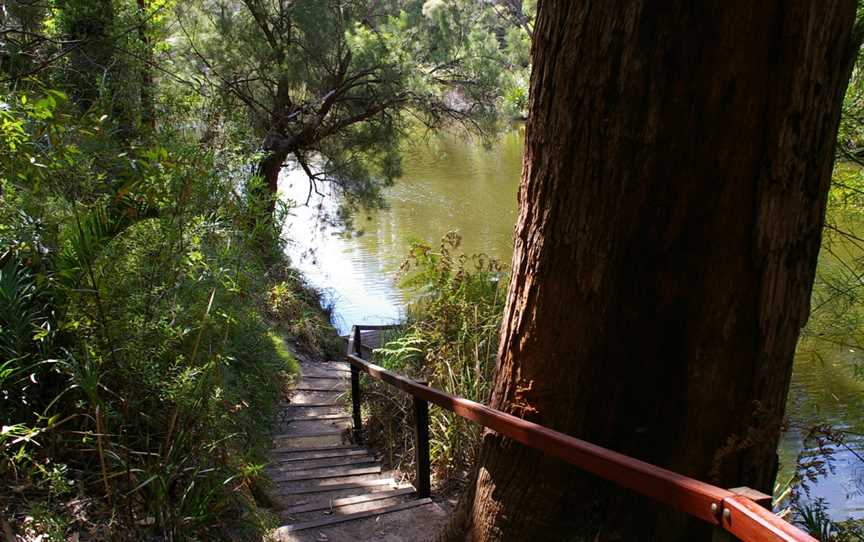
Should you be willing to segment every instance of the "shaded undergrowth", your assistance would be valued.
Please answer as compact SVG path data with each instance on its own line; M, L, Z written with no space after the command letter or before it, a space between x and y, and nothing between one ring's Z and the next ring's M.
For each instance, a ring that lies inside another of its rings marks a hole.
M310 351L324 350L337 339L315 296L285 261L276 226L254 189L237 184L236 165L186 135L167 131L131 142L115 139L104 117L78 113L58 91L8 94L0 125L0 317L0 514L7 528L23 536L62 541L72 536L95 540L256 538L274 520L259 504L264 501L263 472L275 408L286 380L299 369L285 338Z

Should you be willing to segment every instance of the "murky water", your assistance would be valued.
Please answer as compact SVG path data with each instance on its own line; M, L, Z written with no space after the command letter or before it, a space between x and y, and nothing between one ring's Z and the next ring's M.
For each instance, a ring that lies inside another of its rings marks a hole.
M298 207L288 225L290 237L295 240L288 252L314 285L325 290L334 308L336 325L345 333L353 323L386 323L400 320L407 296L396 284L397 272L413 238L435 244L450 229L461 232L465 253L485 253L509 264L512 253L512 234L516 217L516 193L521 171L523 133L521 127L501 135L488 147L478 140L447 133L404 146L403 177L386 192L387 208L355 217L355 231L348 236L330 227L317 227L310 233L320 212L334 211L332 199L313 197L309 207ZM854 365L863 358L857 349L812 340L803 342L797 359L789 403L789 427L782 440L780 453L783 466L781 482L789 477L801 448L801 430L819 422L864 434L864 382L854 377ZM834 519L864 516L864 462L856 455L861 441L851 440L851 450L837 447L832 470L812 486L811 498L825 498ZM307 200L308 182L301 171L286 172L280 187L286 196L300 202Z

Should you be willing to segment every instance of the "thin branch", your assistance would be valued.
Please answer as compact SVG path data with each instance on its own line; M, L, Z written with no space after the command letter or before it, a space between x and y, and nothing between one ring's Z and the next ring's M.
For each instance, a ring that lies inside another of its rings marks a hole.
M243 0L243 3L252 16L258 26L264 34L266 39L276 58L278 64L282 64L285 58L283 47L278 40L269 25L266 17L259 9L256 0Z
M305 205L308 206L313 191L323 198L325 196L317 190L316 175L312 171L301 152L296 151L293 153L301 167L306 174L309 180L309 191L306 200Z

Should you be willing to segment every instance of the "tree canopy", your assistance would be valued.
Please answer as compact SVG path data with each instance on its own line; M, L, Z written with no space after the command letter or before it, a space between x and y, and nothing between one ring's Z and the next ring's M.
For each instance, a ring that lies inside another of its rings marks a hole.
M525 30L495 35L505 25L488 6L475 2L315 1L273 2L245 0L212 2L180 8L180 24L190 52L207 82L218 91L226 111L241 106L264 155L257 170L275 193L279 170L289 160L303 168L310 181L310 193L317 190L321 182L333 183L348 202L374 203L379 200L380 187L389 184L399 173L398 141L412 121L432 127L452 121L478 125L497 111L506 74L527 68ZM517 90L508 90L521 105Z

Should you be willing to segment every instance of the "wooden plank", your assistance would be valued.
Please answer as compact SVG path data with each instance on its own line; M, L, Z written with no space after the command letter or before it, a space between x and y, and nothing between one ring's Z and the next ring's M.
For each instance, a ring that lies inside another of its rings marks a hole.
M817 540L749 499L737 494L723 500L722 527L739 539L749 542L817 542Z
M403 324L389 324L371 325L364 324L355 326L361 329L361 332L367 330L371 331L376 330L385 330L398 329L404 327Z
M290 403L286 405L285 404L285 408L289 408L293 407L302 408L337 407L341 409L342 405L338 403Z
M311 471L321 470L330 467L323 467L320 469L305 469L299 474L295 473L279 476L274 476L270 479L275 483L331 479L334 478L346 478L376 474L380 474L382 469L379 465L374 467L352 469L346 469L342 472L318 473Z
M316 421L339 420L350 420L352 417L345 414L335 414L333 415L325 415L305 417L296 418L288 418L284 421L289 422L305 422Z
M314 486L288 489L278 488L273 492L278 495L297 495L359 489L366 489L390 485L395 487L396 483L392 478L384 478L386 479L368 480L355 482L334 484L321 484Z
M301 387L296 387L292 389L292 391L305 392L343 392L347 391L347 388L323 388Z
M408 487L389 491L385 491L350 497L300 505L287 508L285 512L289 514L295 514L325 510L329 510L342 507L398 497L413 494L415 491L413 487Z
M340 458L348 456L355 456L370 455L368 451L364 450L348 450L341 453L335 453L329 454L327 453L317 454L307 457L296 457L281 459L273 462L277 463L290 463L306 461L323 459Z
M372 456L367 454L365 455L356 455L352 457L346 457L340 456L329 458L304 458L289 462L278 462L279 464L290 463L288 466L296 471L302 471L319 468L329 468L353 465L372 464L378 461ZM326 465L304 466L298 463L309 461L329 461L334 460Z
M744 486L731 488L729 490L733 493L745 497L763 507L770 509L773 499L771 495L768 495L752 488Z
M336 429L332 430L320 431L314 433L304 434L284 434L274 435L273 438L275 440L294 439L301 438L311 438L331 436L338 436L343 434L346 431L342 429Z
M280 527L278 531L285 532L295 532L312 528L319 528L340 523L401 511L429 504L432 502L430 498L425 498L389 506L356 513L339 516L332 516L327 518L316 520Z
M330 446L310 448L286 448L279 450L274 450L275 452L282 453L295 453L318 452L335 452L341 450L361 450L366 451L365 449L354 445L339 445L335 446Z
M347 373L350 373L350 369L349 371L344 371L346 374L346 376L336 376L314 375L310 375L302 374L300 379L314 379L312 380L321 379L332 380L347 381Z

